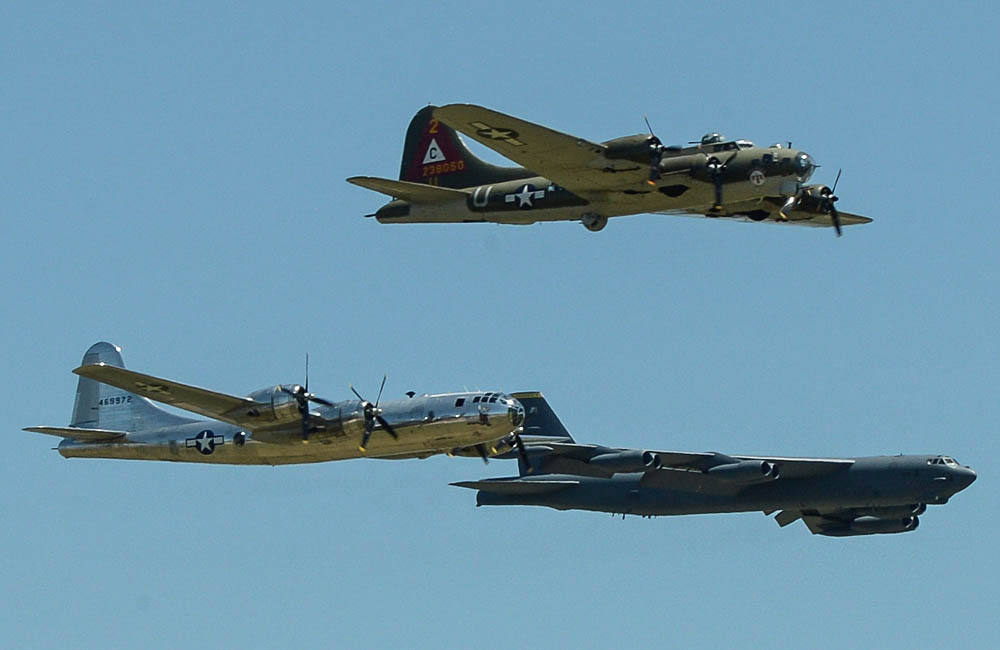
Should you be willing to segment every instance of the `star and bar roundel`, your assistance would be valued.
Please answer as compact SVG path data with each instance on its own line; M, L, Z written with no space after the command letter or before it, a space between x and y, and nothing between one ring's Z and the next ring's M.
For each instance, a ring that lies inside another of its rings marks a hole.
M204 455L209 455L213 453L217 445L224 445L224 437L220 435L216 435L210 430L201 430L198 434L191 438L185 439L185 446L189 448L196 447L198 451Z

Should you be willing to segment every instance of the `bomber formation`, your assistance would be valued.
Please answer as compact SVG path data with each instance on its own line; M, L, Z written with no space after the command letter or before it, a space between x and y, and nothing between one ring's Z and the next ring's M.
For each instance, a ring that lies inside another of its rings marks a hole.
M37 426L25 430L62 437L57 449L62 456L250 465L306 463L365 457L388 459L422 458L437 454L518 460L519 475L453 484L477 491L477 505L530 505L645 516L762 511L783 527L801 518L813 534L845 536L914 531L928 504L941 504L976 480L976 473L947 456L927 455L856 458L800 458L614 448L576 443L539 392L476 391L416 396L380 403L383 384L374 403L361 398L335 402L309 393L308 384L281 384L237 397L125 369L119 347L102 341L89 348L75 374L80 375L71 424L67 427ZM174 415L154 405L156 400L210 419L192 419Z
M539 392L470 391L418 395L382 402L385 376L373 403L351 386L354 398L334 402L309 391L308 358L304 384L278 384L238 397L126 369L118 346L100 341L89 348L74 373L80 376L69 426L36 426L25 430L60 437L57 449L62 456L249 465L307 463L357 458L404 459L444 455L517 460L519 475L453 483L476 492L477 506L526 505L644 516L762 511L783 527L801 519L814 535L850 536L914 531L928 505L941 505L976 480L976 472L945 455L809 458L627 449L577 443ZM832 186L809 183L818 165L807 152L778 144L766 147L712 133L685 145L666 146L651 132L596 143L479 106L454 104L418 110L407 129L399 180L359 175L346 180L392 198L372 215L381 223L440 223L485 222L526 225L542 221L579 221L592 232L603 229L610 218L645 213L694 216L833 228L839 237L843 226L868 223L870 218L837 210L839 170ZM496 166L475 156L458 134L485 145L520 166ZM171 405L200 416L191 418L169 413L154 402Z

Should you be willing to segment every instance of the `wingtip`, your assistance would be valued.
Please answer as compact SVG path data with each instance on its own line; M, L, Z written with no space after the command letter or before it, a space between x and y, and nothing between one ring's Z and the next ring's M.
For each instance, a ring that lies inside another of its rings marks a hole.
M100 368L109 366L109 364L102 362L98 362L91 364L84 364L72 370L74 374L82 375L86 375L88 372L88 368L96 367Z

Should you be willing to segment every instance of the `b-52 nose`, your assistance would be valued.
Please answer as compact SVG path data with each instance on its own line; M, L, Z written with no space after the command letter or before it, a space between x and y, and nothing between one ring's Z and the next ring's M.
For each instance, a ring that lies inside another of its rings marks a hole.
M968 466L956 468L955 477L955 481L960 485L959 490L965 489L975 481L977 477L977 473Z

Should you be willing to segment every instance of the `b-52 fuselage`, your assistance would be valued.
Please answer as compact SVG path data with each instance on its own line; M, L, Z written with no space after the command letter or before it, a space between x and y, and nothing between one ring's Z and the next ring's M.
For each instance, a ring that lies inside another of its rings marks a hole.
M540 221L578 220L593 232L604 228L609 217L648 213L715 217L832 227L871 222L869 218L837 211L833 185L806 185L818 165L805 151L780 146L758 147L748 140L728 140L714 132L691 146L665 146L653 134L641 134L595 143L478 106L458 104L441 107L428 106L415 115L407 132L399 181L363 176L346 179L352 183L396 198L373 214L381 223L489 222L526 225ZM477 158L456 135L458 131L524 166L498 167Z
M852 458L798 458L767 456L732 456L716 452L684 452L623 449L575 443L539 394L513 393L527 410L523 438L527 446L527 461L519 461L520 476L454 483L458 486L477 490L477 505L529 505L645 516L761 511L768 515L780 511L775 520L783 527L801 518L813 534L844 536L914 531L927 504L942 504L975 481L976 473L947 456L911 455Z
M103 342L90 347L76 373L80 376L72 420L68 427L32 427L25 430L62 437L58 450L64 457L111 458L237 464L283 464L316 462L364 457L394 459L413 458L453 452L486 456L497 448L512 449L525 411L518 402L503 392L467 392L417 396L379 403L361 399L332 402L309 393L307 388L296 384L272 386L241 398L126 370L118 347ZM151 399L212 418L199 421L175 415L153 405Z

